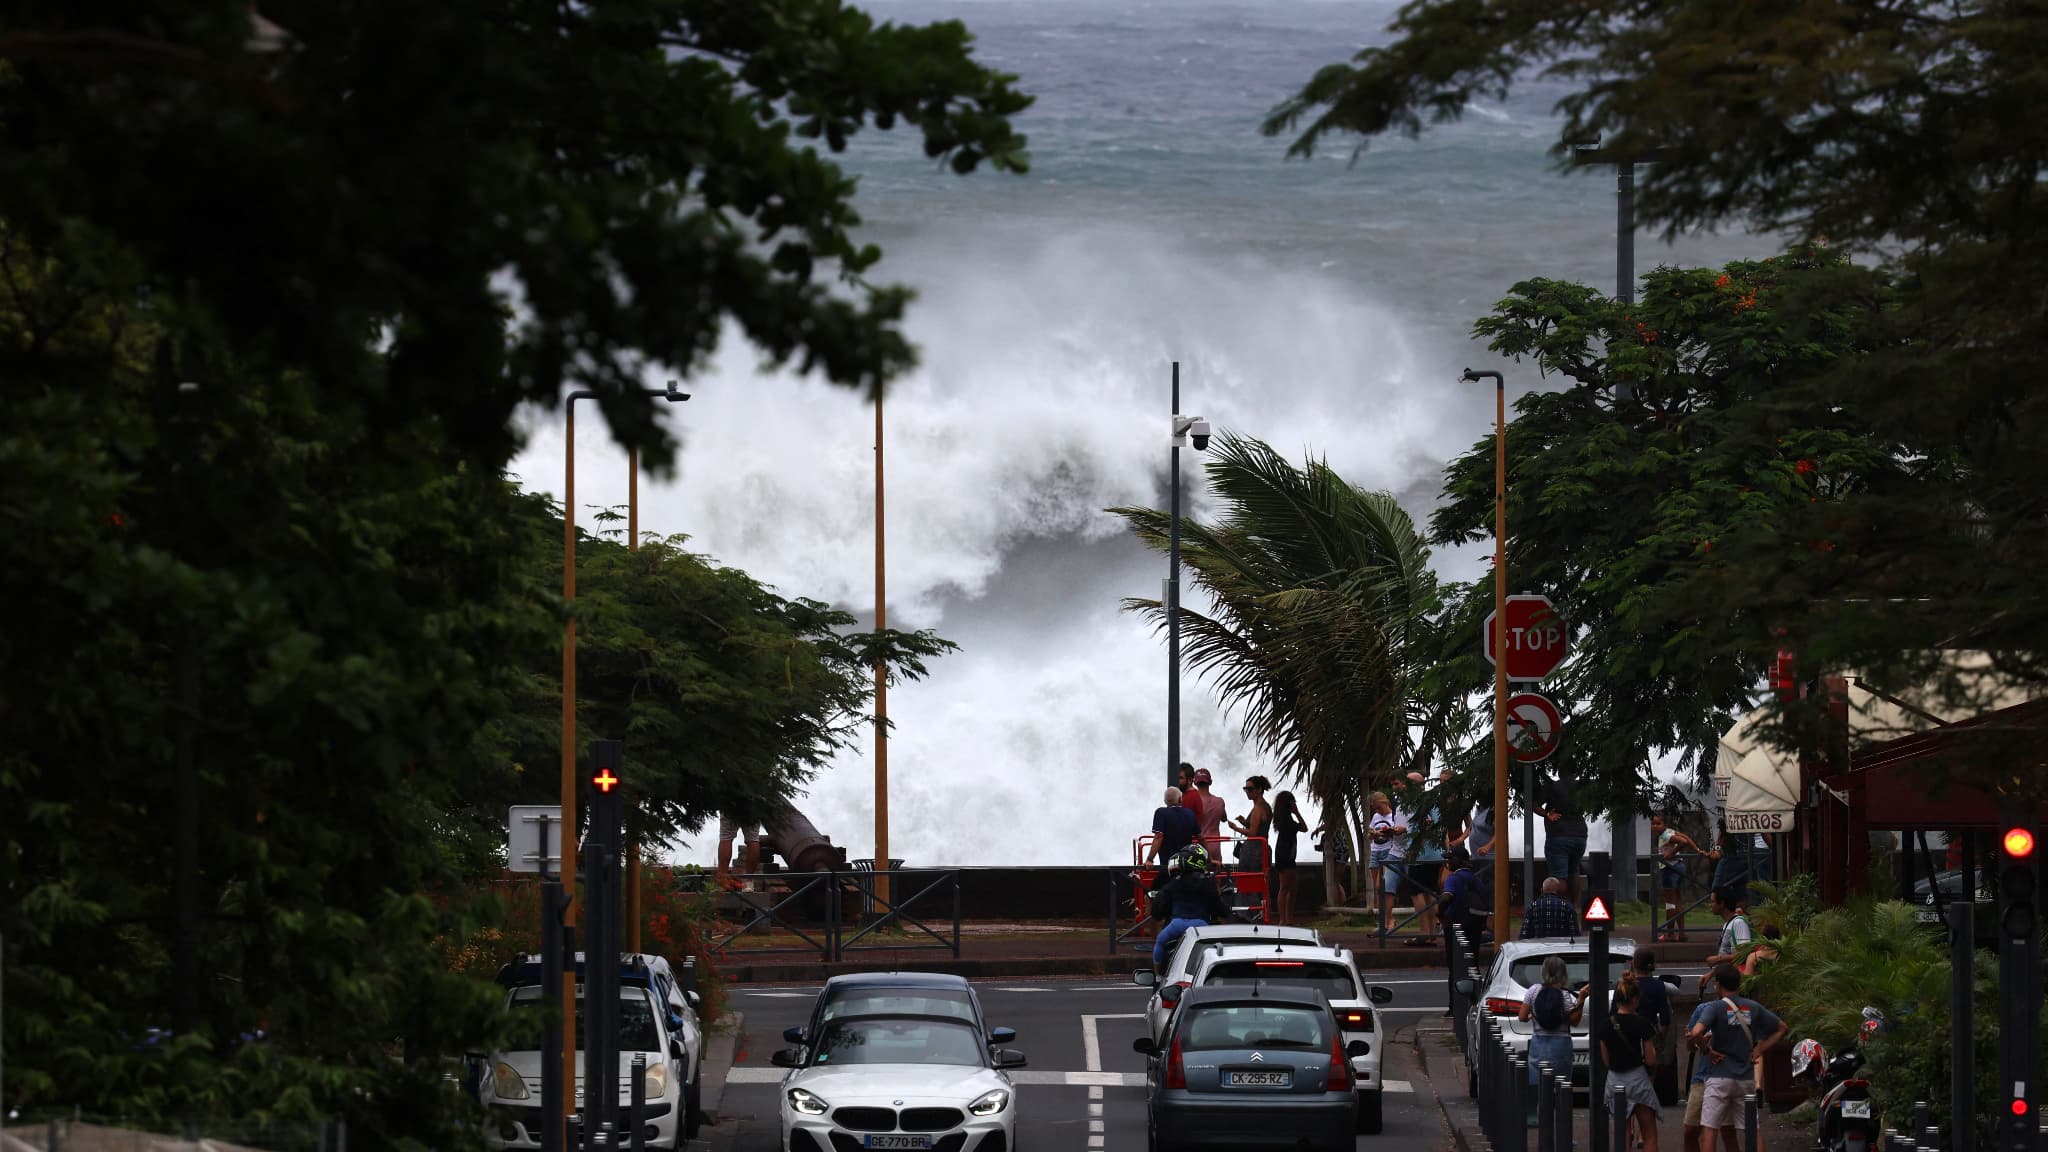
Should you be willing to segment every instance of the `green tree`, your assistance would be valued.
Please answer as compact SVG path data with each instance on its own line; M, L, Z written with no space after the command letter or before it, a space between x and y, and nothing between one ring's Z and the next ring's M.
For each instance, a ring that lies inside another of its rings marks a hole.
M1564 386L1520 396L1508 429L1508 569L1516 586L1547 593L1576 631L1571 655L1545 688L1568 708L1572 736L1555 753L1556 770L1583 783L1592 809L1640 809L1649 786L1648 757L1653 751L1677 750L1684 768L1710 775L1717 740L1756 699L1785 617L1692 594L1725 565L1723 542L1732 534L1797 532L1810 508L1870 486L1895 486L1900 471L1884 443L1852 415L1802 404L1793 386L1864 350L1859 342L1868 314L1889 306L1889 281L1824 249L1797 249L1782 256L1712 269L1657 268L1644 278L1641 301L1630 305L1583 285L1549 280L1524 281L1473 329L1491 350L1532 364ZM1493 530L1495 439L1490 435L1447 467L1446 501L1432 517L1432 537L1444 545L1489 540ZM1459 695L1486 691L1492 673L1473 643L1494 598L1490 577L1457 587L1449 597L1440 686ZM1488 751L1475 737L1465 755L1481 760Z
M856 240L851 180L828 158L865 126L911 125L955 169L1022 170L1021 93L971 59L961 25L886 26L830 0L454 5L264 4L285 35L265 43L244 0L124 3L26 5L0 30L0 383L9 419L0 432L0 577L13 609L0 631L0 930L8 979L6 1107L163 1120L343 1116L363 1144L456 1147L476 1138L443 1079L443 1058L488 1041L498 1015L494 990L442 962L478 925L479 909L448 899L472 860L456 831L495 764L484 757L563 622L527 509L503 482L520 403L555 403L566 386L593 388L616 434L661 468L671 453L638 391L646 373L687 375L729 321L766 354L873 391L910 362L900 290L866 284L879 253ZM175 972L175 833L183 794L201 811L198 976ZM768 610L814 643L835 628L824 611L791 600ZM190 991L200 1014L176 1035L148 1042Z
M1855 667L1883 690L1916 686L1939 673L1941 649L1990 651L2006 676L2038 686L2048 645L2048 603L2035 593L2048 548L2037 496L2048 484L2048 406L2041 403L2048 328L2038 323L2048 274L2048 187L2039 178L2048 125L2038 114L2048 19L2027 4L1802 0L1761 9L1694 0L1649 7L1612 0L1420 0L1401 9L1386 41L1323 69L1268 117L1268 134L1295 133L1291 152L1306 155L1335 134L1415 133L1535 74L1567 83L1557 154L1592 136L1619 152L1666 151L1638 180L1638 213L1668 232L1735 222L1785 230L1801 241L1825 240L1892 273L1883 306L1859 310L1849 353L1743 406L1750 426L1769 429L1778 409L1853 413L1869 443L1883 448L1900 483L1857 485L1765 524L1737 525L1714 542L1725 563L1688 584L1670 619L1747 616L1778 621L1784 638L1735 629L1720 640L1720 655L1751 658L1786 641L1811 668ZM1999 738L1951 761L1980 781L2041 794L2048 778L2000 769L2013 741ZM1941 686L1961 705L1979 685L1948 675Z
M1357 488L1313 456L1296 468L1261 441L1226 433L1214 440L1205 465L1210 485L1225 507L1214 524L1182 518L1181 555L1195 581L1216 603L1213 617L1181 604L1180 625L1185 657L1192 671L1210 676L1228 703L1240 711L1244 738L1279 760L1281 777L1296 779L1328 810L1350 811L1367 790L1398 785L1402 772L1426 763L1440 734L1450 730L1449 707L1424 708L1438 589L1422 536L1391 495ZM1171 517L1156 508L1112 508L1150 548L1168 549ZM1165 607L1157 600L1131 599L1124 605L1165 625Z

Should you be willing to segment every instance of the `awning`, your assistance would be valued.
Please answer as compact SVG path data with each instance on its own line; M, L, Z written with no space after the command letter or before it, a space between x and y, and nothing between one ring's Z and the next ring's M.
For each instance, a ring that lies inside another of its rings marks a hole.
M1730 833L1758 833L1768 835L1791 829L1801 790L1801 777L1796 755L1779 749L1759 739L1758 729L1764 721L1762 713L1752 713L1744 717L1722 737L1717 752L1714 790Z

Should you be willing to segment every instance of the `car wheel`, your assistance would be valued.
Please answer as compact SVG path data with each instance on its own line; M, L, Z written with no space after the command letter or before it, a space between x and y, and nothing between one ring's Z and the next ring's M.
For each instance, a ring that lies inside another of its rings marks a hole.
M1379 1091L1360 1094L1357 1116L1356 1131L1363 1134L1377 1134L1381 1132L1383 1123L1382 1112L1383 1094Z

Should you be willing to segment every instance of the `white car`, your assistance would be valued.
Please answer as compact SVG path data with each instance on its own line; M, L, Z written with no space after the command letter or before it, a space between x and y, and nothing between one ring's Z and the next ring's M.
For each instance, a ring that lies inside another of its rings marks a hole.
M1368 1050L1350 1059L1358 1097L1357 1128L1368 1135L1381 1131L1383 1111L1383 1066L1385 1035L1376 1007L1390 1002L1395 997L1390 988L1364 985L1349 948L1290 942L1253 945L1228 944L1206 954L1195 971L1192 985L1198 989L1266 983L1321 992L1336 1016L1348 1051L1353 1041L1364 1041Z
M1023 1054L993 1046L1015 1037L1008 1029L988 1030L980 1017L978 1001L960 977L900 973L835 977L821 994L810 1029L791 1029L788 1037L796 1046L772 1054L775 1066L791 1069L778 1087L782 1152L841 1152L846 1149L894 1149L927 1152L1013 1152L1016 1145L1016 1091L1006 1070L1025 1064ZM903 1002L930 1004L927 1011L903 1011Z
M1147 1028L1155 1044L1163 1041L1174 1007L1162 999L1163 989L1176 986L1183 990L1191 986L1193 973L1203 958L1225 944L1253 944L1280 941L1317 945L1324 943L1319 933L1312 928L1288 926L1283 927L1249 923L1225 923L1191 927L1177 942L1164 970L1159 973L1148 967L1134 971L1134 983L1154 989L1146 1007Z
M636 1053L645 1059L642 1125L648 1147L674 1149L695 1136L701 1123L702 1032L696 1012L695 994L680 991L665 960L651 955L624 955L619 980L620 1012L619 1091L621 1123L632 1096L631 1065ZM526 1149L541 1147L542 1053L535 1047L495 1052L486 1063L479 1094L494 1116L486 1141L497 1148ZM510 1012L537 1015L544 1001L538 957L525 957L501 970L497 980L508 987L506 1007ZM572 1114L583 1109L586 1073L582 1048L588 1019L581 976L584 957L578 953L576 1085L564 1104ZM539 1026L531 1028L537 1042Z
M1582 937L1509 941L1501 946L1471 1006L1466 1034L1475 1045L1489 1015L1500 1023L1503 1042L1511 1052L1526 1053L1534 1023L1518 1019L1528 989L1540 980L1540 970L1545 959L1554 955L1564 959L1567 969L1567 987L1575 989L1591 980L1591 943ZM1584 1017L1572 1030L1574 1084L1584 1086L1589 1075L1588 1018ZM1633 939L1620 938L1609 941L1608 988L1628 965L1637 945ZM1477 1096L1476 1071L1468 1073L1468 1092ZM1476 1052L1466 1052L1468 1070L1477 1068Z

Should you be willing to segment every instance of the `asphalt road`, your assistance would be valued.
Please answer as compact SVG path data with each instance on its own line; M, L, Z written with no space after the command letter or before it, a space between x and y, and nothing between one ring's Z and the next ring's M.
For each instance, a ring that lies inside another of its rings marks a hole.
M1026 1152L1131 1152L1145 1147L1144 1058L1131 1050L1131 1042L1142 1034L1142 1012L1149 993L1136 985L1099 980L1041 981L992 980L976 984L992 1027L1014 1027L1029 1066L1011 1074L1018 1084L1018 1145ZM785 1028L805 1023L817 987L748 987L734 989L732 1007L745 1014L745 1030L715 1128L706 1130L710 1147L738 1152L779 1152L777 1083L783 1073L768 1062ZM1447 1149L1451 1142L1440 1111L1416 1090L1413 1046L1402 1038L1388 1046L1383 1074L1387 1082L1383 1133L1358 1138L1357 1148ZM1396 998L1381 1010L1391 1042L1428 1014L1440 1017L1448 998L1442 973L1411 971L1365 973L1367 982L1391 987Z

